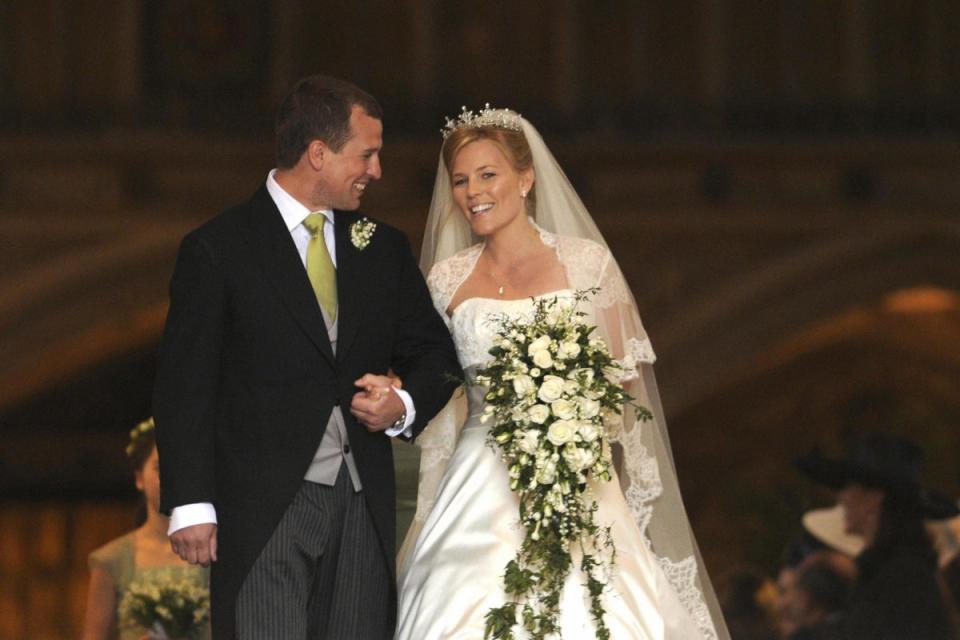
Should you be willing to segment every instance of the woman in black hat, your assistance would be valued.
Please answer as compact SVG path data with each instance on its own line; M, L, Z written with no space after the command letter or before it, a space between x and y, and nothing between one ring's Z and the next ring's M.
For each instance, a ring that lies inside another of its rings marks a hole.
M844 508L846 532L863 537L865 548L857 557L858 575L851 608L842 625L842 637L848 639L947 640L955 637L936 577L936 555L924 527L924 520L951 517L957 513L956 505L935 497L921 487L920 478L923 454L916 445L892 434L870 433L861 439L848 459L830 459L815 451L798 461L799 468L812 479L833 489Z

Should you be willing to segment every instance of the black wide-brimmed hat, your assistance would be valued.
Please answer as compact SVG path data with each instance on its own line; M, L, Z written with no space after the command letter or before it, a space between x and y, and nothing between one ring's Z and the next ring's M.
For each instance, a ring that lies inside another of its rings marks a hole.
M883 490L916 504L926 518L939 519L954 517L959 513L957 503L921 486L921 474L924 458L922 450L912 442L893 434L872 432L867 434L857 442L848 458L828 458L816 449L797 461L798 468L811 479L832 489L837 490L854 483Z

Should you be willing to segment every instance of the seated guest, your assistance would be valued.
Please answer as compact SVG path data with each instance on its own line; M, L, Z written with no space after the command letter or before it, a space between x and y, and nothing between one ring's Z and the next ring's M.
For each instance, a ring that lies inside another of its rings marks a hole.
M839 638L883 640L947 640L955 637L937 580L936 554L924 527L924 518L941 519L957 515L956 505L938 499L920 486L923 452L915 445L893 434L869 433L859 441L850 457L842 459L827 458L816 450L798 461L799 468L812 479L834 490L845 514L845 532L863 538L864 549L856 558L858 574L852 595L849 611L839 626Z
M143 606L134 607L134 592L148 592L141 587L169 586L187 596L186 604L180 599L181 610L163 613L182 614L183 606L189 606L192 597L203 599L203 610L185 613L194 615L197 621L185 623L191 630L189 637L198 640L211 637L208 619L209 605L209 569L188 565L173 552L167 537L169 518L159 512L159 465L154 433L154 424L152 418L137 425L130 433L131 438L126 450L133 467L136 486L142 497L137 529L109 542L90 554L89 562L91 572L83 640L136 640L156 636L147 634L159 628L143 623L144 610L152 605L148 598ZM184 627L183 621L176 621L171 627Z

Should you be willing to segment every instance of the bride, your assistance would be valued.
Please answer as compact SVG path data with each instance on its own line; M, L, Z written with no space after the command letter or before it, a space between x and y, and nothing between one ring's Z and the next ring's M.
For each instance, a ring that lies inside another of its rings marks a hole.
M603 595L604 619L612 638L623 640L729 638L682 505L652 368L655 357L629 289L599 231L534 127L513 111L487 108L475 113L464 110L457 121L448 121L421 257L435 305L448 324L468 379L491 358L488 353L495 333L488 320L494 313L514 317L530 312L537 298L573 295L576 291L599 287L584 310L628 374L623 384L637 403L652 410L655 419L641 422L630 406L625 409L620 426L609 433L618 467L610 482L590 482L598 506L596 521L610 527L616 550L615 566ZM398 639L482 639L487 611L507 603L502 574L523 541L516 494L510 490L506 466L487 441L487 426L481 423L483 388L467 386L466 407L453 401L416 441L422 450L417 512L399 556ZM576 561L561 593L561 637L574 640L596 636L584 579Z

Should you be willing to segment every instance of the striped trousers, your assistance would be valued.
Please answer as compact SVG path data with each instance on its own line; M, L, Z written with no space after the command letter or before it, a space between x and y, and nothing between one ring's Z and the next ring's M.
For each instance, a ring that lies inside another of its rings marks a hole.
M389 640L394 630L389 627L390 577L376 532L362 493L355 493L344 463L333 487L305 481L247 576L238 595L236 614L236 638L241 640Z

